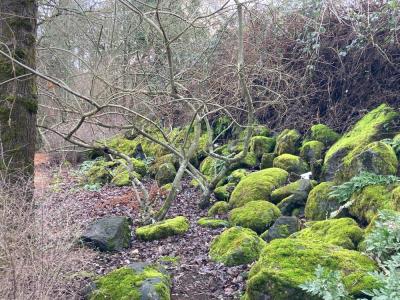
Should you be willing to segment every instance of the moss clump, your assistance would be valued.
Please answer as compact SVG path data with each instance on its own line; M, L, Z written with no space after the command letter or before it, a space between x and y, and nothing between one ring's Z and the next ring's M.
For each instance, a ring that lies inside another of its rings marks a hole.
M254 200L270 200L270 195L272 191L282 185L286 182L288 177L288 173L284 170L277 168L270 168L259 171L250 174L241 180L232 193L229 203L231 207L239 207L244 205L244 204Z
M278 203L284 199L297 192L301 192L303 191L307 193L311 190L312 186L312 184L310 180L305 179L301 179L297 181L296 181L284 186L274 190L271 194L271 202L276 203L274 204Z
M231 168L232 169L246 168L247 169L255 168L257 165L257 158L254 152L248 152L246 156L240 161L232 165ZM240 152L237 156L241 154Z
M367 114L353 126L354 127L342 137L327 151L324 162L323 171L323 176L324 180L332 180L338 170L340 171L344 166L348 165L355 156L361 152L359 151L372 142L378 140L385 138L389 138L394 136L399 125L400 114L390 107L385 104L383 104L378 107Z
M255 153L256 156L258 160L260 160L263 154L273 152L275 147L276 142L274 138L272 138L261 136L253 136L250 141L250 151Z
M237 184L232 183L228 183L228 184L218 187L214 190L214 194L217 200L222 201L228 201L230 196L236 185Z
M268 227L270 227L281 214L280 210L273 204L263 200L258 201L251 201L247 203L243 206L232 210L229 215L229 220L232 225L240 226L251 229L259 234L263 233Z
M344 160L344 164L340 172L335 177L341 182L346 181L364 171L382 175L394 175L397 173L398 161L395 153L392 147L382 142L374 142L364 147L360 148L357 152L357 155L348 157Z
M275 153L264 153L262 156L260 165L260 169L272 168L273 166L273 161L276 156Z
M271 130L267 127L263 125L254 125L253 128L253 136L262 136L267 137L271 136ZM239 140L244 140L247 134L248 129L236 128L236 131L240 131L239 132L238 136Z
M282 154L274 159L273 164L274 167L283 169L290 173L301 174L306 173L309 169L306 163L298 156L297 156L290 154Z
M205 218L200 218L197 223L199 225L203 227L218 228L225 227L229 227L229 222L225 220L220 219L216 219L204 217Z
M330 146L334 144L340 137L340 135L336 132L327 126L323 124L316 124L311 127L310 132L310 136L311 140L318 141L322 143L327 146Z
M275 239L280 238L286 238L290 236L292 234L300 230L301 223L297 217L289 216L280 216L269 229L259 236L263 239L268 242Z
M160 267L148 265L147 266L139 268L135 266L131 267L132 266L123 267L115 270L95 281L95 290L91 292L88 298L92 300L119 299L125 299L140 300L143 296L146 297L152 296L162 300L170 300L170 287L171 285L169 276ZM142 293L145 290L150 293ZM157 295L150 294L152 292ZM148 285L151 285L150 289Z
M133 171L130 177L130 175L126 167L122 165L118 165L112 172L112 178L111 183L115 184L117 186L123 186L130 185L133 176L139 180L141 180L142 176L138 173Z
M363 239L364 235L364 231L358 225L355 220L348 218L341 218L339 219L331 219L323 221L312 222L309 224L307 224L308 228L302 230L292 235L290 237L304 240L315 241L340 246L347 249L352 250L356 250L359 244Z
M212 241L211 247L209 252L210 258L214 261L222 263L227 266L231 266L247 264L257 260L262 249L266 243L260 238L259 238L255 232L249 229L238 227L233 227L223 232Z
M208 156L201 162L200 166L200 170L204 175L209 176L213 176L217 175L222 168L223 166L223 161L222 161L210 156Z
M176 170L173 164L171 163L166 163L162 164L157 172L156 176L155 178L159 186L162 186L169 183L173 182L174 179L176 175Z
M178 235L186 233L189 229L189 221L184 216L179 216L174 218L165 220L149 225L137 228L135 232L138 239L148 241L160 239L165 238L169 236Z
M156 159L149 169L149 172L151 176L155 176L161 165L162 165L165 163L169 163L173 164L176 169L179 167L179 161L177 157L173 154L167 154L157 158Z
M245 297L246 300L255 299L262 299L267 296L275 300L285 300L289 299L293 300L316 299L320 298L311 296L298 286L315 278L315 270L319 264L326 269L332 271L340 271L342 276L344 285L352 295L360 295L362 290L369 290L376 287L376 283L373 279L369 272L375 271L377 268L373 260L362 254L356 251L344 249L337 246L307 240L293 239L277 239L268 244L263 250L258 261L250 270Z
M112 178L112 169L117 165L117 161L106 161L102 159L100 159L95 161L92 165L85 173L85 181L90 184L94 184L97 183L104 184L110 182Z
M350 206L349 211L351 215L355 217L362 222L366 223L370 223L377 214L379 210L385 209L394 210L398 204L394 203L390 190L390 187L381 185L372 185L366 187L361 191L357 193L353 194L351 200L354 200L354 203Z
M305 143L304 143L300 150L300 157L309 163L319 160L323 158L324 144L318 141L310 141Z
M305 215L308 220L324 220L329 217L331 213L335 211L340 207L340 203L334 198L330 198L328 194L330 193L332 188L335 184L332 182L323 182L318 185L312 189L308 196L305 208Z
M242 179L247 176L250 172L248 170L244 169L236 169L238 170L234 170L227 178L228 183L238 184L240 181Z
M284 153L293 154L297 154L299 149L301 140L301 136L298 132L297 130L291 129L293 130L286 129L279 135L278 136L276 142L275 152L278 156L284 154Z
M223 201L218 201L213 204L213 205L208 211L208 216L213 216L226 214L229 210L229 205L227 202Z

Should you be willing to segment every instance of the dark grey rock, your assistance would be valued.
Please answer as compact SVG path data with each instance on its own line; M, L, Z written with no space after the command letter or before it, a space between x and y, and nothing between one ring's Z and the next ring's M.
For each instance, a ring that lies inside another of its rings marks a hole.
M300 222L298 218L291 216L280 216L275 222L266 232L261 235L261 236L265 241L269 242L274 239L283 238L285 238L296 232L300 230Z
M130 227L131 223L130 219L126 217L116 216L108 216L97 220L90 224L88 228L81 238L82 243L90 247L97 249L101 251L109 251L120 250L124 248L128 248L130 246L131 234L131 229Z

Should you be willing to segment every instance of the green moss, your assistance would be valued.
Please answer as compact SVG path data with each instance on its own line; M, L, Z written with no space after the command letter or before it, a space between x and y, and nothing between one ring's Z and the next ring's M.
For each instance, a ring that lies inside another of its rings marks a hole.
M354 127L342 137L327 151L324 162L323 173L323 178L326 180L331 180L337 171L341 169L343 164L348 164L356 155L360 153L360 150L372 142L381 139L394 136L396 128L398 128L399 117L399 113L385 104L383 104L378 107L367 114L353 126Z
M288 177L288 173L284 170L277 168L270 168L255 172L250 174L241 180L232 193L229 203L231 207L238 207L242 206L246 203L255 200L270 200L270 195L273 190L281 186L286 182Z
M276 203L274 204L278 203L284 199L297 192L301 192L303 191L307 193L309 192L312 187L312 184L310 180L305 179L301 179L297 181L296 181L284 186L274 190L271 194L271 202Z
M263 125L254 125L253 128L253 136L262 136L267 137L271 136L271 132L269 128ZM238 128L236 128L239 132L238 136L239 140L244 140L247 134L248 129Z
M378 210L387 209L391 210L395 210L396 204L391 200L393 199L390 191L390 187L386 186L378 185L372 185L366 187L361 191L357 193L352 196L351 200L354 200L354 203L350 206L349 211L351 215L352 215L362 222L369 223L371 222L378 212Z
M256 233L249 229L238 227L233 227L223 232L212 241L209 254L211 259L214 261L222 263L227 266L232 266L251 263L257 259L262 249L266 243L262 239L258 237Z
M231 169L235 169L244 168L248 169L255 168L257 165L257 158L254 152L250 152L250 150L245 157L240 161L234 164L232 164ZM240 153L236 155L240 155Z
M300 150L300 157L306 161L306 162L310 163L310 162L319 160L323 158L324 144L318 141L311 141L304 143Z
M232 183L228 183L228 184L218 187L214 190L214 194L217 200L222 201L228 201L232 192L234 189L236 185L237 184Z
M283 169L290 173L301 174L306 173L309 169L306 163L298 156L297 156L290 154L282 154L274 159L273 164L274 167Z
M260 165L260 169L272 168L273 166L273 160L274 160L276 156L275 153L264 153L262 156Z
M364 147L358 149L357 153L354 157L348 155L344 161L340 172L336 175L336 179L342 182L346 181L357 175L363 171L371 172L376 174L385 175L394 175L397 173L398 161L395 153L392 147L382 142L374 142Z
M375 282L369 272L375 271L377 268L373 260L358 252L341 248L337 246L306 240L294 239L288 239L275 239L264 248L257 263L251 268L247 285L245 299L261 299L262 296L268 296L275 300L290 300L320 299L317 297L312 297L299 287L299 285L315 278L315 270L319 264L326 269L333 271L340 270L345 287L349 290L352 295L360 295L361 291L370 289L376 287Z
M208 211L208 216L213 216L226 214L229 210L229 205L227 202L223 201L218 201L213 204L213 205Z
M255 153L256 156L258 160L260 160L263 154L273 152L275 147L276 142L274 138L272 138L261 136L253 136L250 141L250 151Z
M248 170L244 169L236 169L238 170L234 170L227 178L228 183L238 184L240 181L242 179L247 176L250 172Z
M216 176L222 168L223 166L223 161L222 161L210 156L208 156L201 162L200 166L200 170L204 175L209 176Z
M393 209L397 211L400 211L400 186L394 188L391 193L391 201Z
M161 156L156 158L156 159L149 169L149 172L151 176L155 176L157 173L157 172L162 164L169 163L173 164L176 169L179 167L179 161L177 157L173 154L168 154Z
M162 164L157 172L155 178L159 186L162 186L169 183L172 183L176 175L176 170L173 164L171 163L166 163Z
M296 238L302 240L316 241L318 242L340 246L347 249L352 250L356 250L359 243L363 240L364 232L353 219L349 218L341 218L339 219L331 219L323 221L311 222L310 224L306 224L308 227L292 235L291 234L291 238Z
M141 292L141 287L146 280L157 279L158 283L154 285L160 300L170 300L170 277L155 267L148 266L140 271L136 271L135 269L128 266L117 269L102 277L95 281L96 289L90 294L89 298L90 300L121 299L125 299L140 300L142 295Z
M166 192L168 192L172 190L172 185L173 187L172 183L167 183L169 184L166 184L162 186L161 187L160 189Z
M112 178L112 169L117 165L117 161L106 161L102 159L100 160L96 160L93 164L85 173L85 181L90 184L100 183L103 184L110 182Z
M112 177L112 178L111 182L117 186L123 186L130 185L133 178L130 177L128 171L125 166L121 165L118 165L115 169L111 171ZM131 176L135 176L138 180L142 180L142 176L138 173L133 171Z
M137 228L135 232L138 239L147 241L160 239L168 237L168 236L184 234L189 230L189 221L184 216L179 216L172 219L168 219L149 225Z
M327 126L323 124L316 124L311 127L310 134L311 140L318 141L322 143L327 146L330 146L336 142L340 137L340 135L336 132Z
M273 224L273 223L281 214L280 210L273 204L263 200L258 201L251 201L247 203L243 206L238 208L233 209L229 214L229 220L232 225L239 226L251 229L259 234L263 233L269 227Z
M323 182L318 185L312 189L308 196L305 208L305 215L308 220L324 220L329 217L331 212L336 211L340 207L340 203L334 198L330 198L328 194L330 193L332 188L335 184L332 182Z
M301 136L298 132L297 130L291 129L293 130L285 129L282 133L278 135L276 142L275 152L278 156L279 155L286 153L291 154L297 154L300 144L301 140Z
M197 223L199 225L203 227L218 228L225 227L229 227L229 222L225 220L220 219L216 219L204 217L205 218L200 218Z

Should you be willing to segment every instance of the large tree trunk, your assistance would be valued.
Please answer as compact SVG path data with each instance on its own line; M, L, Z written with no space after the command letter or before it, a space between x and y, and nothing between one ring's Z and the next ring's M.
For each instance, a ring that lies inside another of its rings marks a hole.
M22 179L33 179L36 129L36 115L38 106L36 81L34 76L20 66L16 65L9 59L0 54L0 173L12 182L16 182ZM35 68L35 53L37 5L35 0L0 0L0 49L26 65Z

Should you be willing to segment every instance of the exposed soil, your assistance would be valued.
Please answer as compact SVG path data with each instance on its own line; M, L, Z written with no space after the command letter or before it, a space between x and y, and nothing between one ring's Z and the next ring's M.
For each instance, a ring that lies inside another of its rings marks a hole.
M171 237L161 240L149 242L143 242L136 239L133 234L131 248L126 250L112 253L103 253L88 249L84 250L88 252L87 259L90 261L85 261L85 271L98 275L105 274L118 267L137 261L143 261L158 262L164 264L173 277L172 299L190 299L194 300L223 299L238 299L244 288L244 279L249 266L227 267L210 261L208 257L209 246L214 236L220 233L222 229L210 229L197 226L197 220L207 213L196 206L199 198L198 191L190 187L187 182L183 182L182 189L168 214L168 218L180 215L186 216L190 221L190 230L184 235ZM75 169L61 169L52 174L45 157L41 155L36 158L36 173L38 177L35 183L44 196L42 204L49 211L61 205L68 207L68 213L72 215L75 223L82 231L93 220L99 217L107 215L123 215L131 217L134 222L134 228L137 224L137 202L134 198L132 189L128 187L119 188L109 185L104 187L98 192L85 191L81 186ZM89 282L89 278L80 278L78 282L71 282L71 289L81 289ZM145 182L149 186L153 182ZM46 194L51 196L46 199Z

